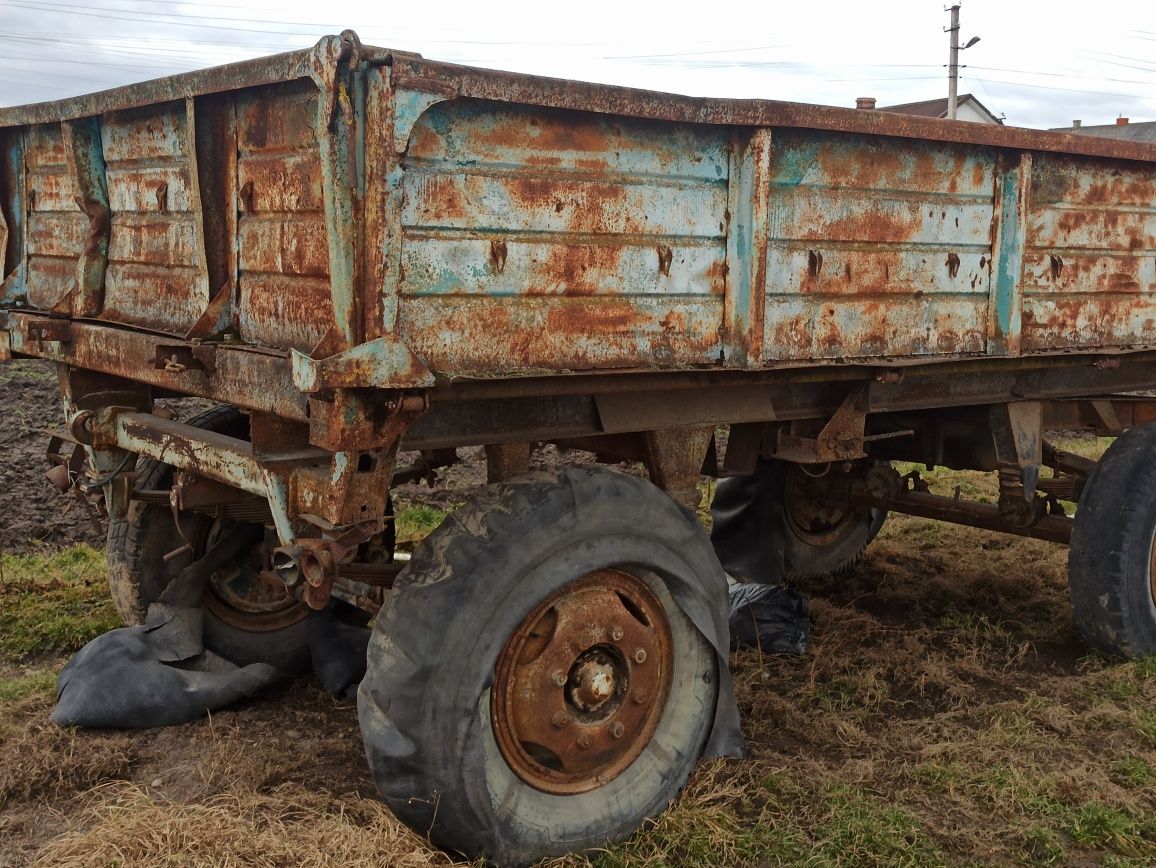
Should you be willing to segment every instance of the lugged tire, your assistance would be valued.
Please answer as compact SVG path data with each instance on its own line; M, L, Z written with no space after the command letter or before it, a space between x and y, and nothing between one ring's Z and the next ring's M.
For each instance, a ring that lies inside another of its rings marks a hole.
M1152 581L1153 540L1156 535L1156 425L1149 424L1127 430L1109 447L1084 487L1075 516L1069 555L1069 587L1075 621L1088 644L1101 652L1133 659L1156 654L1156 603Z
M106 549L110 591L114 605L126 625L140 624L150 604L158 599L171 578L189 562L188 555L166 562L163 556L183 543L168 509L134 500L130 503L125 518L109 520ZM235 664L267 663L291 673L306 671L311 663L306 618L285 628L271 631L245 631L225 622L206 609L204 619L204 642L208 649ZM186 423L205 430L241 438L248 437L248 420L237 408L221 404L192 417ZM171 485L172 467L158 461L138 458L135 488L140 489L165 489Z
M715 651L673 600L671 588L705 590L711 605L725 606L727 581L700 526L663 493L647 482L600 468L567 468L556 472L531 474L488 489L455 511L418 547L377 619L368 652L368 672L359 689L359 716L369 764L380 792L399 819L444 848L504 865L519 865L620 840L675 799L702 753L719 699L719 672ZM591 572L614 565L646 579L670 623L674 649L671 690L654 735L636 759L609 782L577 795L557 795L532 787L512 771L495 738L491 704L496 664L509 637L539 604Z

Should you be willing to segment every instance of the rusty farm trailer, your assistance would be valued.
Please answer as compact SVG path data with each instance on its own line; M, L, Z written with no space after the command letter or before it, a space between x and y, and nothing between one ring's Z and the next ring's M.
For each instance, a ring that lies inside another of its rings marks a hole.
M1156 385L1156 147L1134 143L778 102L695 99L459 67L361 44L349 31L307 50L46 104L0 110L0 354L56 361L67 415L52 474L62 487L78 484L108 512L111 592L126 622L138 621L169 580L194 562L210 564L204 599L208 647L237 663L264 660L291 670L308 659L305 613L334 599L377 615L359 705L367 753L384 797L404 820L449 848L514 864L619 838L669 803L701 754L733 748L735 713L727 688L723 570L747 580L835 570L862 549L889 509L1069 543L1074 613L1091 646L1128 656L1156 653L1153 553L1156 489L1156 409L1142 394ZM449 517L402 566L394 559L389 487L423 476L468 445L486 446L492 485ZM892 458L999 473L998 504L937 497L890 468ZM595 467L525 475L533 442L551 442L645 464L649 482ZM1056 450L1043 438L1049 423L1121 435L1098 464ZM715 548L690 516L701 473L722 478L715 504ZM206 397L222 407L188 421L167 418L155 398Z

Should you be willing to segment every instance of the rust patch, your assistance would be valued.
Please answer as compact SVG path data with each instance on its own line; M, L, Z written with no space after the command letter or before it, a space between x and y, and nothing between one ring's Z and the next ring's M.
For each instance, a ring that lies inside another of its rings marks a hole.
M248 155L241 160L238 168L240 189L248 189L248 195L241 198L246 212L277 212L320 211L323 205L321 198L321 168L318 154L314 151L293 151L287 153Z
M309 81L302 80L259 91L252 91L238 97L238 126L240 147L244 151L312 149L316 147L314 120L316 116L318 95L316 87Z
M591 295L604 294L603 281L607 275L619 274L619 263L625 249L615 245L558 245L551 248L542 269L545 285L555 287L555 291L563 292L569 295Z
M581 115L544 110L531 116L526 124L496 124L488 128L475 128L472 137L473 142L478 146L490 145L534 151L573 151L599 153L613 149L611 133L606 129L606 122L596 115Z
M831 149L821 148L818 153L818 161L821 175L831 183L843 186L861 188L874 188L887 187L888 183L903 173L903 163L900 154L888 148L887 143L880 141L859 149L854 162L848 162L844 156Z

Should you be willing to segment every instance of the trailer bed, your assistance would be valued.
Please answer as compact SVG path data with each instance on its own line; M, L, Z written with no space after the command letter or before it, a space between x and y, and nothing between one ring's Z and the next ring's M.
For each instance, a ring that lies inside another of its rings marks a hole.
M348 33L303 51L47 104L0 110L4 307L73 319L77 338L119 348L102 366L132 377L134 342L141 334L293 356L297 386L417 387L452 378L486 379L599 371L752 370L849 363L899 365L966 358L1144 350L1156 335L1156 146L1127 142L779 102L697 99L464 68L363 45ZM35 340L14 313L9 322L11 350L51 355L60 349Z

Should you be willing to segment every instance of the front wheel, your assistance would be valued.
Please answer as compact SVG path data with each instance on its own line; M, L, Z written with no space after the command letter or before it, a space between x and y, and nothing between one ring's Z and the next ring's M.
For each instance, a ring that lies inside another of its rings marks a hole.
M1085 485L1075 516L1069 554L1069 585L1075 621L1089 645L1105 653L1135 658L1156 654L1156 425L1145 425L1127 430L1110 446Z
M726 580L700 527L663 493L641 480L599 469L568 468L556 474L534 474L493 488L452 514L417 550L376 623L359 696L359 715L370 765L383 796L400 819L445 848L511 866L621 840L672 802L702 755L721 706L733 702L719 649L724 647Z

